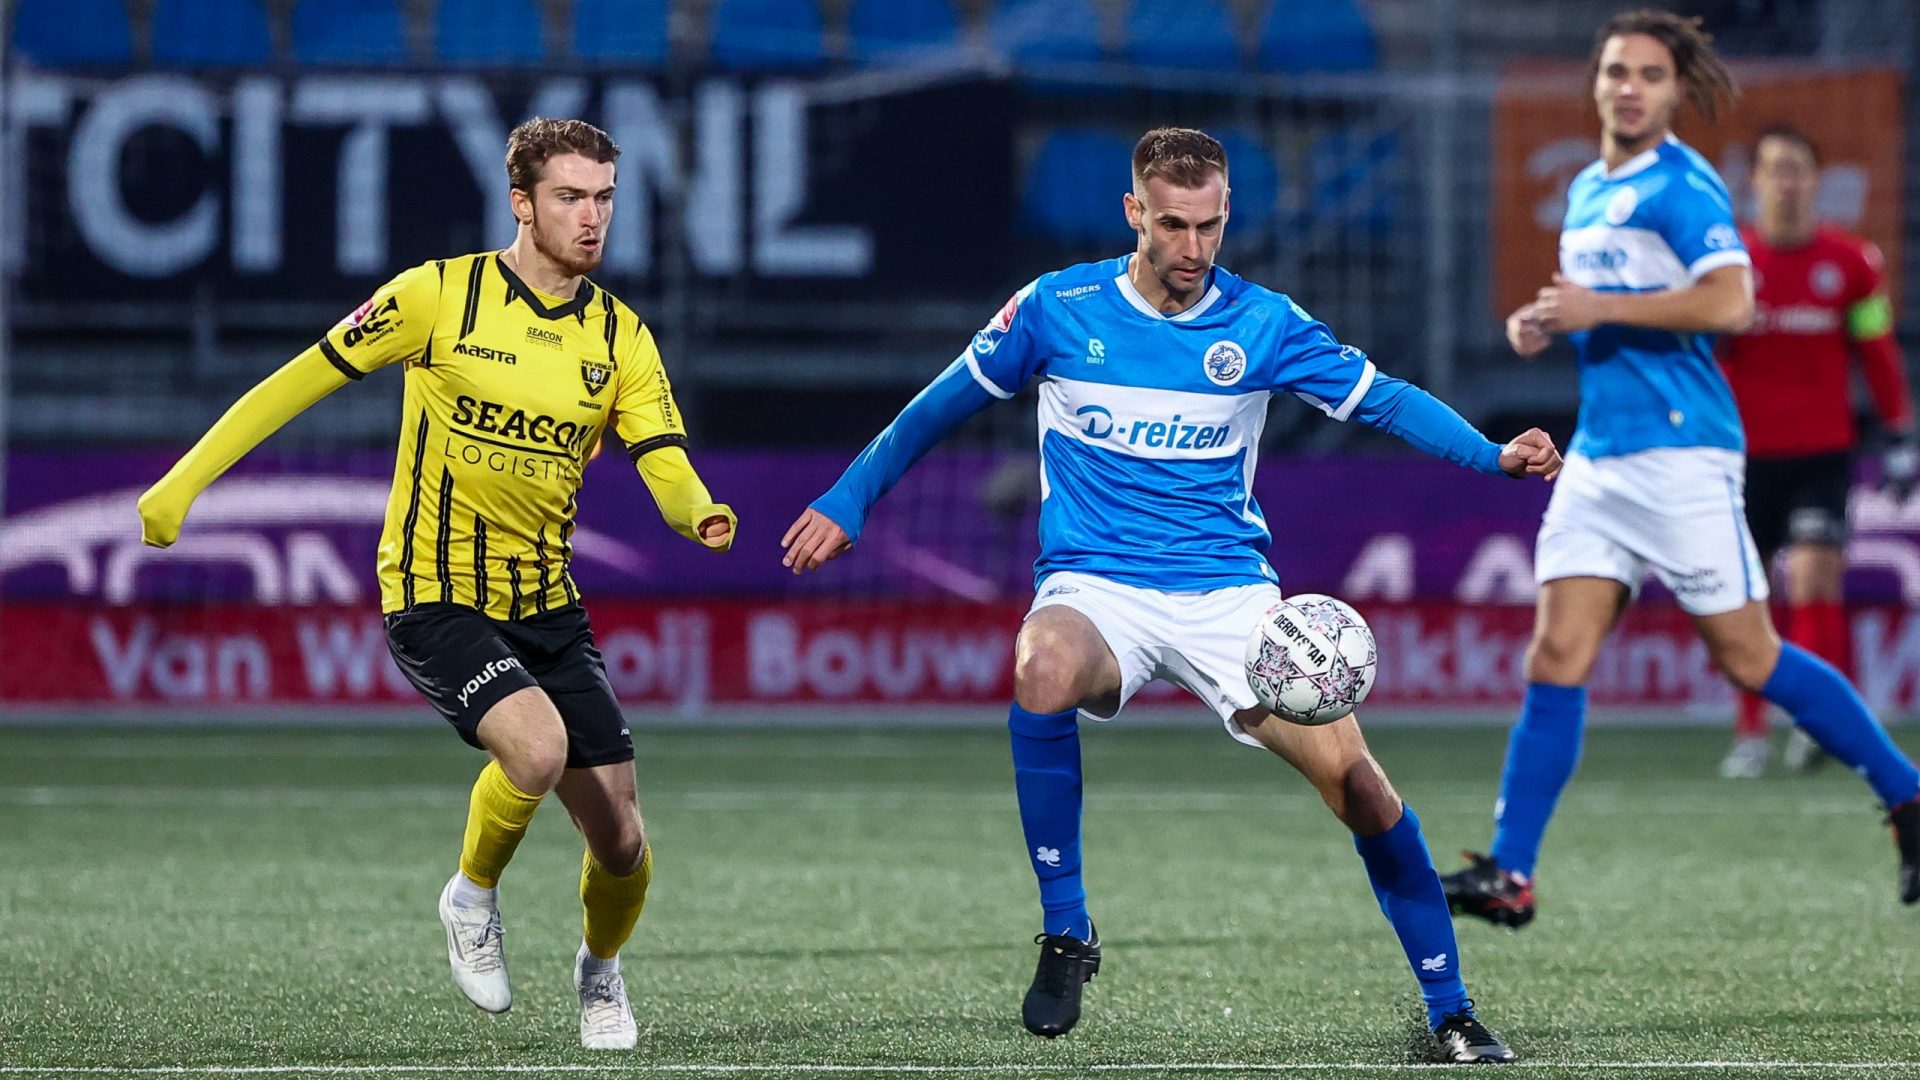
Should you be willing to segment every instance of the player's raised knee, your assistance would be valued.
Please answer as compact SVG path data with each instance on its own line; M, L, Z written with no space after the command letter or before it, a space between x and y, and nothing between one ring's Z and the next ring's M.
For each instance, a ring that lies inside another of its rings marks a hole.
M1035 616L1022 628L1016 648L1015 671L1015 698L1022 708L1035 713L1056 713L1078 707L1087 692L1088 670L1092 662L1081 636L1059 621Z
M1076 708L1080 703L1080 671L1075 659L1055 651L1023 652L1016 662L1015 677L1015 698L1020 707L1032 713L1051 714Z

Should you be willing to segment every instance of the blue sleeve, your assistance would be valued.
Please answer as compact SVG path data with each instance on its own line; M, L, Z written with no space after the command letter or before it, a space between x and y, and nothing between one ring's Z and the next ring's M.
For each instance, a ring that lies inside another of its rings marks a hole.
M1352 416L1366 425L1395 435L1423 452L1484 473L1505 475L1498 465L1500 446L1490 441L1450 407L1415 385L1377 371Z
M1723 184L1715 174L1688 167L1681 176L1657 197L1660 202L1659 226L1663 237L1688 274L1688 279L1696 281L1711 270L1730 265L1751 265L1751 260L1739 235L1730 198Z
M1035 347L1042 315L1036 293L1042 279L1036 279L1011 296L988 324L975 334L967 350L962 355L974 377L993 395L1002 399L1012 398L1037 373L1042 351Z
M1267 389L1291 393L1336 420L1349 420L1375 375L1375 367L1362 349L1340 343L1326 326L1316 320L1289 298L1283 298L1292 317L1284 326L1274 352L1272 378L1261 380Z
M857 540L871 508L900 478L908 468L970 416L1003 395L990 392L983 377L975 374L967 354L961 355L909 402L897 417L854 460L831 489L811 504L812 508L831 519L845 531L850 541Z

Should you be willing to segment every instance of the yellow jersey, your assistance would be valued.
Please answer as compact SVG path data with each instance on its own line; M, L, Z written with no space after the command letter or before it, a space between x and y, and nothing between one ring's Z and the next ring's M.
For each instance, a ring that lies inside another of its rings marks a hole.
M404 365L402 432L376 565L384 613L427 602L460 603L501 619L518 619L580 600L567 569L585 460L610 426L647 482L668 523L695 541L701 521L733 513L712 501L687 459L683 422L651 333L628 306L583 278L569 300L529 288L496 252L432 261L401 272L299 357L247 394L140 503L148 542L170 544L194 496L263 437L330 391L393 363Z

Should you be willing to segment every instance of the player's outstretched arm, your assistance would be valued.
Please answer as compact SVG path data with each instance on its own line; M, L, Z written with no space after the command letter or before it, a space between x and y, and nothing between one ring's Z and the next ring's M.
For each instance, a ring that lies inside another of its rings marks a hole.
M1013 396L1006 391L988 391L984 376L976 374L964 353L913 398L895 419L872 440L829 491L816 500L785 533L783 564L798 573L814 569L848 549L857 539L872 506L899 480L909 467L968 418L995 400Z
M190 507L199 494L255 446L313 404L351 380L324 355L320 344L301 353L240 398L175 465L137 500L144 544L164 548L175 543Z
M138 503L144 543L164 548L176 541L189 508L198 495L261 441L328 394L382 366L420 354L429 337L439 296L440 270L431 262L404 271L381 287L373 297L328 331L317 343L294 358L239 399L166 475L143 494Z
M851 541L845 531L830 518L810 506L789 528L781 541L784 551L783 564L797 574L817 569L851 548Z
M1556 272L1551 285L1541 289L1531 307L1539 329L1551 334L1585 331L1606 323L1683 333L1731 334L1745 332L1754 316L1754 294L1751 270L1747 265L1727 265L1710 270L1687 287L1642 293L1602 292L1580 286Z
M1493 443L1449 406L1411 383L1377 372L1352 416L1369 426L1394 434L1423 452L1478 471L1519 477L1538 475L1550 480L1559 471L1559 456L1549 436L1535 428L1504 446Z

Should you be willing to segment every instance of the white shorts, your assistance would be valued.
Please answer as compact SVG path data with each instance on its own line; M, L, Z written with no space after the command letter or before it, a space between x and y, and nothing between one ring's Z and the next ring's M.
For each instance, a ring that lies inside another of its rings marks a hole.
M1233 714L1258 705L1245 674L1245 644L1260 618L1283 597L1276 584L1262 583L1198 592L1166 592L1130 586L1094 575L1059 571L1042 580L1029 614L1049 606L1066 606L1089 618L1118 661L1121 676L1120 705L1107 717L1083 708L1081 714L1095 720L1111 720L1143 686L1161 678L1190 691L1214 710L1234 738L1252 747L1261 745L1238 727Z
M1744 514L1744 456L1725 449L1690 447L1660 449L1596 459L1570 454L1557 480L1536 541L1536 578L1539 583L1570 577L1597 577L1619 581L1636 591L1649 569L1675 595L1682 609L1698 617L1727 613L1769 596L1768 581Z

